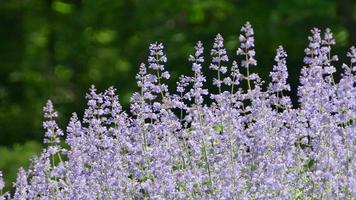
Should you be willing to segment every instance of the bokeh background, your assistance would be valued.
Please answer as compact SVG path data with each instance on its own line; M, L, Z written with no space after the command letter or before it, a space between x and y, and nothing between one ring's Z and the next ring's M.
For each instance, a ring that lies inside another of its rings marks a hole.
M289 55L288 62L290 76L289 81L293 87L292 97L296 103L295 97L299 74L310 28L317 27L324 29L330 26L338 43L333 52L339 55L340 63L345 62L345 54L350 45L355 45L356 37L356 0L0 0L0 170L3 170L8 184L14 179L17 168L21 165L28 166L28 159L42 149L42 108L48 98L52 99L60 114L59 123L64 129L72 111L82 115L85 104L85 94L90 85L94 83L100 90L112 85L117 88L122 103L127 110L131 94L136 88L135 77L139 64L147 59L149 43L156 41L164 42L168 59L167 68L173 75L170 83L173 87L180 73L190 73L190 65L187 60L189 54L193 52L193 46L199 39L204 43L206 50L210 49L215 35L220 32L225 39L225 44L232 59L236 59L235 52L239 44L238 39L240 28L246 21L250 21L255 29L256 46L258 66L251 70L259 73L266 81L272 67L275 50L282 43Z

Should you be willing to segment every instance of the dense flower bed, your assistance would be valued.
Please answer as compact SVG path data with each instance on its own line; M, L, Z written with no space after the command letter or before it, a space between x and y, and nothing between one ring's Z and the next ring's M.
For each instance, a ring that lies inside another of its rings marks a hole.
M251 73L249 68L257 66L254 48L254 31L248 22L241 28L240 45L233 60L227 54L222 36L218 33L210 53L212 58L208 67L217 74L212 83L217 90L208 91L205 87L206 78L202 72L204 63L202 42L198 42L195 47L195 54L189 56L192 66L192 76L181 76L177 85L176 92L172 93L163 81L171 76L165 69L166 57L161 43L151 44L147 65L142 63L136 77L140 91L131 96L131 113L123 112L113 86L100 93L92 86L86 97L88 106L81 121L74 112L65 132L58 127L55 121L57 114L50 100L44 108L45 148L42 154L32 160L29 170L19 169L14 194L4 193L0 199L194 199L351 199L356 197L355 156L356 148L356 50L353 46L347 54L351 63L342 65L341 81L335 82L333 74L337 71L333 63L339 59L330 51L335 42L329 29L322 34L319 29L312 29L309 46L305 50L304 66L301 72L298 94L300 107L293 107L289 95L290 87L287 82L288 75L286 63L287 54L281 45L276 51L275 64L270 75L272 80L264 91L262 79L255 73ZM4 187L3 181L0 181L0 190ZM241 84L246 85L244 90Z

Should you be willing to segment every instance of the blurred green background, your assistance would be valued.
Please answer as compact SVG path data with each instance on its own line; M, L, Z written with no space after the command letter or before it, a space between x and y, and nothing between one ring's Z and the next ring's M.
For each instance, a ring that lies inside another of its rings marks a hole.
M354 0L1 0L0 5L0 170L3 170L8 183L13 180L15 173L20 165L28 166L28 158L40 151L42 139L42 108L48 98L52 99L60 113L59 123L64 129L72 111L83 113L85 102L84 96L90 85L95 84L100 90L112 85L117 88L123 105L127 108L130 96L136 88L135 77L140 62L144 62L147 56L149 43L155 41L164 42L168 59L167 69L172 73L171 86L173 86L179 75L190 71L190 65L187 60L189 54L193 52L193 46L200 39L205 45L206 50L210 50L215 34L222 33L230 56L236 60L235 51L239 44L238 39L240 28L246 21L250 21L255 29L256 46L258 66L251 71L258 71L264 79L269 81L268 74L272 67L275 50L282 43L289 55L288 60L290 76L289 81L293 87L292 95L295 97L299 74L310 28L317 27L324 29L330 26L338 43L333 52L339 54L340 62L346 62L345 53L351 45L355 45L356 31L356 5Z

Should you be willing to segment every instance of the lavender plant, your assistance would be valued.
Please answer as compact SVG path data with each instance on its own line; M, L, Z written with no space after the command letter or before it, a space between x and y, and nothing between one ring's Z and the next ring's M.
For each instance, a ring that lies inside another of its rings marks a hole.
M323 36L319 29L313 29L309 38L310 43L305 50L304 66L301 72L298 94L300 107L293 107L288 93L291 89L288 83L287 54L282 45L278 47L267 90L262 87L265 82L249 68L257 66L254 47L254 32L248 21L241 29L240 44L235 56L228 57L221 34L217 35L210 53L212 57L209 68L217 72L212 82L218 92L209 92L205 85L207 80L202 71L205 60L203 56L204 48L201 42L196 43L194 54L188 57L192 65L192 75L180 76L175 93L170 93L165 82L171 76L165 69L167 58L163 51L163 43L150 44L148 62L141 64L136 79L140 91L132 95L130 113L125 112L121 107L115 88L111 87L100 93L93 85L86 96L87 108L81 121L74 112L64 133L54 121L58 116L50 100L44 108L45 149L39 156L32 159L32 163L28 171L20 167L14 187L14 193L2 192L4 185L0 171L0 199L42 199L219 199L356 199L356 193L356 103L356 48L352 46L347 55L350 59L350 64L343 64L341 80L336 84L334 77L336 56L332 54L331 47L336 44L330 29L326 29ZM247 83L247 90L240 85Z

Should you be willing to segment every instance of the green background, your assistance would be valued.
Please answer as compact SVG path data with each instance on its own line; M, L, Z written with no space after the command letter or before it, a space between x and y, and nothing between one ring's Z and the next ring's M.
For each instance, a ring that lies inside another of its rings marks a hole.
M3 170L8 183L13 180L15 173L20 165L28 166L28 158L40 151L42 139L42 108L48 98L52 99L60 114L59 123L64 129L71 113L76 111L81 116L85 105L84 95L92 83L102 90L112 85L117 88L122 103L127 110L130 96L136 88L135 77L140 62L144 62L147 57L149 43L156 41L164 42L168 58L167 69L172 73L172 87L181 73L190 73L190 65L187 60L189 54L193 52L193 46L199 40L203 41L206 51L210 50L215 35L220 32L225 39L225 44L231 59L236 59L235 52L238 46L238 36L242 25L247 21L251 22L255 30L256 47L258 64L252 71L260 73L264 80L268 80L268 74L272 67L275 50L281 43L288 53L289 82L293 85L292 97L295 102L296 87L305 49L308 42L307 37L312 27L331 28L338 43L333 52L339 54L340 63L345 62L345 54L350 45L355 45L356 31L356 6L353 0L177 0L1 0L0 5L0 170ZM212 76L208 74L209 81Z

